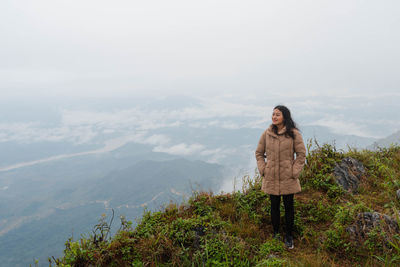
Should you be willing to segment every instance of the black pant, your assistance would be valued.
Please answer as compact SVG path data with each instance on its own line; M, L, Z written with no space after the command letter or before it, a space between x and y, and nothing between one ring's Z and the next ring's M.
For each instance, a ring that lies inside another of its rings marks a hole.
M288 235L292 236L294 223L294 194L291 194L287 195L283 195L283 198L285 210L286 231L286 235ZM279 195L270 195L271 205L271 217L273 228L274 233L278 233L279 231L280 219L280 202L281 196Z

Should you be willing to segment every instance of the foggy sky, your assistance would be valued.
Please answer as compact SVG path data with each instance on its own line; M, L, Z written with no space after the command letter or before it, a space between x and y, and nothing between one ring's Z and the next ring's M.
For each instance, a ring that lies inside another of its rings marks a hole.
M384 94L398 96L400 80L400 18L398 14L400 3L394 0L374 1L349 0L337 1L234 1L230 0L204 1L120 1L65 1L55 0L19 1L3 0L0 4L0 97L39 96L94 96L101 97L133 95L163 95L180 93L205 96L228 93L259 95L331 95Z

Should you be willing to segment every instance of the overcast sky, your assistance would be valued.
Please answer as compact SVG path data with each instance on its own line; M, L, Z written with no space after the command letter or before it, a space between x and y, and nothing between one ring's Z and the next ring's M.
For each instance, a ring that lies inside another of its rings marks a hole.
M300 95L356 95L361 93L399 96L400 71L400 2L396 0L370 1L355 0L315 1L296 0L292 1L273 0L247 1L224 0L180 1L174 0L116 1L88 0L83 1L49 0L1 0L0 5L0 98L27 96L97 96L101 97L156 94L163 95L182 93L203 96L229 93L259 95L276 95L299 94L298 90L304 90Z

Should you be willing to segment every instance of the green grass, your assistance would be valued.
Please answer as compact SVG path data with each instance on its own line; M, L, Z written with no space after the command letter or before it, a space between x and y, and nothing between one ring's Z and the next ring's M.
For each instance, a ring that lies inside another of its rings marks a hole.
M353 240L345 229L353 224L358 212L377 211L394 217L400 209L400 203L396 196L396 190L400 188L400 147L392 147L375 151L351 149L347 152L336 151L335 147L327 144L321 146L309 143L306 165L300 177L303 191L295 196L295 249L289 251L285 249L283 243L272 238L272 230L270 218L270 201L268 196L261 191L261 177L257 174L252 178L245 176L243 190L227 194L215 195L209 192L195 193L187 202L180 205L171 204L157 212L145 212L135 229L131 229L131 223L124 219L120 230L115 236L101 240L92 236L75 240L67 240L63 257L52 260L51 265L66 266L382 266L394 266L400 264L400 237L375 228L362 239ZM366 174L361 181L359 192L353 195L343 191L336 183L332 174L335 163L349 156L360 160L365 166ZM283 206L281 220L284 229ZM391 241L387 244L383 243L386 237Z

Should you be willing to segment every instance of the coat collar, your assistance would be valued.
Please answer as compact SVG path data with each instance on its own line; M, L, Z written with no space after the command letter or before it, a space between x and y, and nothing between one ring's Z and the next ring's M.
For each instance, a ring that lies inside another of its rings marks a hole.
M281 135L285 133L286 131L286 127L284 127L279 131L278 131L278 135L276 133L275 135L275 132L273 130L273 125L271 124L267 130L267 133L272 136L275 137L279 137L277 136L279 135Z

